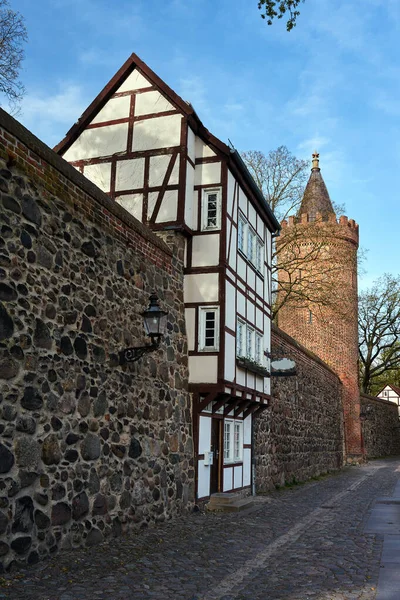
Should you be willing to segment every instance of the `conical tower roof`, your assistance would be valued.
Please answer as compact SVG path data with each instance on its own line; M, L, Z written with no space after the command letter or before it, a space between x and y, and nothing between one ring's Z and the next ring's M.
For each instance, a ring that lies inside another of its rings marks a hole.
M316 213L321 213L324 220L327 219L329 214L334 214L334 210L324 181L321 174L319 166L319 154L315 151L313 155L311 174L306 187L298 214L298 216L308 213L311 219L315 219Z

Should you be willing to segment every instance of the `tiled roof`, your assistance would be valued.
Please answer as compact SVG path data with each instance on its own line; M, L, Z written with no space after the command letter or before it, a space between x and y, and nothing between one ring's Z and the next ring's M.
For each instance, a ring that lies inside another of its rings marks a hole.
M324 181L318 166L313 166L310 177L305 190L299 211L298 216L306 213L313 217L314 217L318 211L325 219L330 214L334 214L334 210ZM314 160L313 165L318 164L318 162Z

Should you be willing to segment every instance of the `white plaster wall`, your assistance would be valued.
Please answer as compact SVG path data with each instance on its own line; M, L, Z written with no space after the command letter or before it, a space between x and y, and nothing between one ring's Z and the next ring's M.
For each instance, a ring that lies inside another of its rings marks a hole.
M76 160L89 158L110 156L115 153L126 151L127 145L128 123L116 124L108 126L85 130L63 156L64 159L71 162Z
M133 151L138 151L162 148L176 146L180 145L180 137L182 116L179 114L169 116L157 117L135 122L133 130Z
M186 303L195 302L201 303L202 302L218 302L218 292L219 288L218 281L218 273L208 273L206 274L194 274L186 275L184 279L184 300Z
M246 299L244 295L238 290L237 295L237 313L245 318L246 316ZM235 328L236 330L236 326L235 324Z
M225 311L225 325L231 329L231 330L236 331L236 308L235 310L236 302L236 290L234 286L230 282L226 280L226 284Z
M117 92L122 92L139 89L150 87L152 84L140 73L138 69L135 69L125 80L119 88L118 88Z
M254 207L251 202L249 202L248 209L248 219L253 228L256 229L257 225L257 215Z
M116 201L125 209L139 220L142 221L143 194L127 194L127 195L116 197Z
M212 156L215 156L215 152L206 144L200 139L201 138L196 137L195 144L195 148L196 158L204 158Z
M232 269L236 271L236 267L237 247L237 230L236 228L232 226L231 242L230 247L229 264Z
M130 96L125 96L120 98L111 98L107 103L97 114L91 123L97 123L129 117L130 107Z
M190 228L194 229L195 225L195 219L197 221L197 214L194 210L193 194L194 186L194 168L187 161L186 168L186 180L185 203L185 222ZM197 211L197 204L196 209Z
M247 300L247 318L251 324L255 325L255 307L254 303L249 300Z
M255 383L255 376L252 372L248 371L247 374L247 387L250 389L254 389L256 388Z
M242 466L235 466L234 469L234 488L241 488L242 486L242 473L243 471Z
M238 367L236 369L236 383L240 385L245 386L246 382L245 371L242 369Z
M211 417L205 417L199 416L199 444L198 453L203 454L208 451L210 451L211 445ZM204 460L200 460L198 463L198 498L209 496L210 492L210 466L204 466Z
M234 220L236 223L236 214L232 216L233 204L233 200L235 185L235 179L230 171L228 169L227 188L227 212Z
M157 91L149 91L149 92L137 94L135 101L135 116L139 116L168 111L176 109L168 100Z
M156 221L158 223L171 221L175 221L177 218L178 196L178 190L168 190L164 192L163 199L161 205Z
M137 158L139 159L117 161L116 168L116 191L118 191L143 188L144 184L144 158Z
M193 351L195 347L195 308L186 308L185 311L186 333L187 333L188 349L189 351Z
M264 378L264 393L267 394L271 394L271 382L270 378Z
M244 259L239 255L237 257L237 273L245 282L246 280L246 263Z
M195 172L195 185L199 185L220 184L221 178L221 163L219 162L217 163L209 163L196 165Z
M245 420L244 418L243 427L243 444L251 444L251 429L252 417L250 414Z
M223 491L225 492L230 490L233 489L233 468L224 468L223 471Z
M189 157L193 163L195 162L196 154L196 137L192 129L188 126L187 143L187 152Z
M248 202L247 198L245 194L241 188L239 188L239 207L245 216L247 216L247 208Z
M199 199L199 195L198 190L194 190L193 193L193 210L192 214L193 224L193 230L199 230L198 215ZM194 177L194 169L193 171L193 179Z
M219 264L219 256L220 234L209 234L207 235L201 235L193 236L192 241L192 267L209 266L215 266Z
M261 240L265 240L265 227L264 223L262 219L258 214L257 216L257 231L258 235L263 239Z
M247 270L247 283L249 287L253 290L255 289L255 284L256 276L254 271L250 268L248 269Z
M111 163L99 163L101 164L89 165L85 166L83 174L103 191L108 193L110 190L111 168Z
M200 356L189 356L189 383L217 383L218 356L210 356L205 354Z
M259 329L263 330L264 321L263 316L264 316L262 311L256 307L256 325Z
M265 299L264 296L264 283L262 279L257 275L256 276L256 291L257 293L260 297Z
M243 454L243 487L248 486L250 485L251 481L251 450L249 449L244 449Z
M162 186L166 172L171 160L171 154L156 156L150 158L149 179L149 186L153 187ZM172 171L170 177L168 181L168 185L176 185L179 181L179 154L178 154Z
M235 338L229 333L225 333L225 380L232 382L234 382L235 377L236 363Z

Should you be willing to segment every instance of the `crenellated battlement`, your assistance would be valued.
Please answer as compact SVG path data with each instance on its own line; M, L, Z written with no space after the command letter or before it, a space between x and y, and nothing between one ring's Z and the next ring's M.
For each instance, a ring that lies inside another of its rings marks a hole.
M353 219L349 219L347 216L343 215L338 218L334 213L329 214L327 218L323 216L319 211L313 215L309 213L302 213L299 217L292 215L285 219L281 222L282 234L284 234L285 229L296 226L303 225L307 226L312 224L319 227L332 226L338 226L337 235L339 237L349 239L357 244L359 240L359 226Z

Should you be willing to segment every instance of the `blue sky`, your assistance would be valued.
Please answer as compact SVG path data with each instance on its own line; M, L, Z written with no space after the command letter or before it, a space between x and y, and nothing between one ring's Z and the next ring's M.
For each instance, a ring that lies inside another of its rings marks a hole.
M308 0L302 5L297 27L290 33L286 32L283 20L270 27L260 17L256 0L116 0L10 0L11 6L25 17L29 36L22 78L27 90L18 119L50 147L57 143L133 51L137 54L182 97L192 103L207 128L224 141L230 139L239 150L255 149L266 152L284 144L298 157L309 159L314 148L320 152L320 167L332 199L346 205L346 214L360 224L361 246L368 250L364 276L360 279L360 288L367 286L384 272L399 273L397 246L400 215L398 183L400 154L400 2L396 0Z

